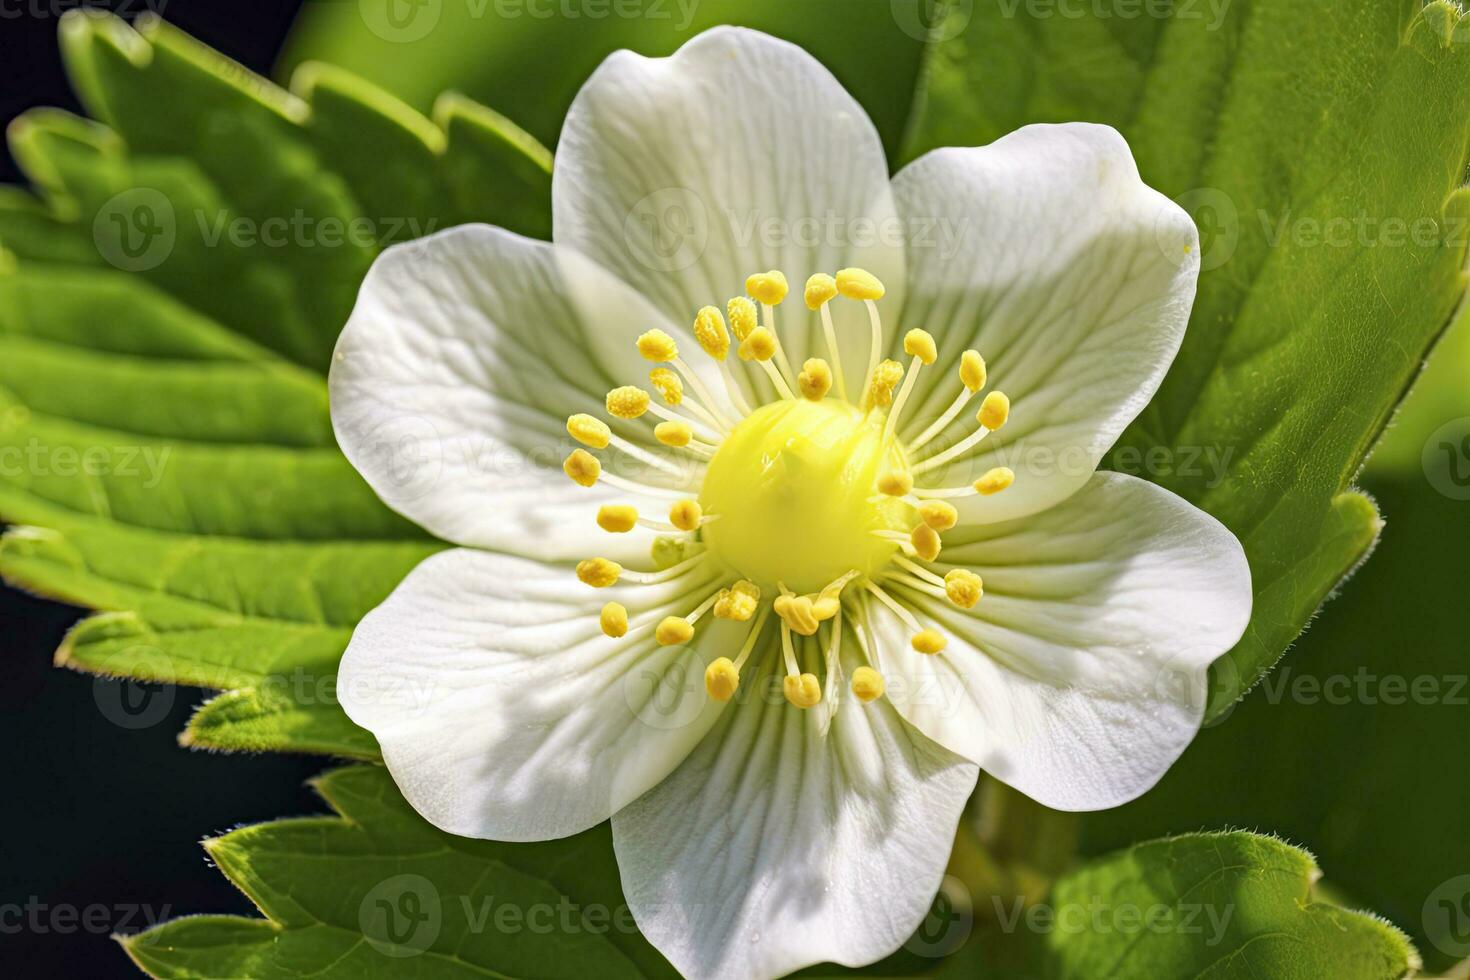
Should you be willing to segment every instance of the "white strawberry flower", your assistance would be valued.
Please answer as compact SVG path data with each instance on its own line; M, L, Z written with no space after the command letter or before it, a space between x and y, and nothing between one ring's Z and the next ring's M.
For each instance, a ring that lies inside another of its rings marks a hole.
M617 52L584 85L566 119L553 170L554 244L474 225L388 249L373 266L337 348L330 380L333 420L345 454L391 507L457 547L426 560L357 628L340 666L344 709L377 737L396 784L424 817L452 834L520 842L570 836L610 818L625 893L640 929L686 976L775 976L818 962L865 965L897 949L921 921L942 878L958 819L980 769L1061 810L1115 807L1150 788L1188 745L1202 721L1204 668L1242 636L1252 603L1248 568L1239 542L1215 520L1150 482L1095 470L1104 453L1153 396L1182 340L1198 273L1197 231L1186 213L1142 183L1123 138L1096 125L1030 126L985 147L934 151L889 178L879 138L863 111L824 68L797 47L749 30L713 29L661 60Z

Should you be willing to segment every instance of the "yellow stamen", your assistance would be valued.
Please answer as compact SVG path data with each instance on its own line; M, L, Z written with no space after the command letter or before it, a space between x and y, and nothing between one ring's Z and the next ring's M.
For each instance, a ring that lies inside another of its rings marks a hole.
M748 297L740 296L728 300L727 311L730 327L737 341L744 341L758 325L757 311L754 303Z
M906 471L890 471L880 475L877 481L877 488L881 493L889 496L900 497L905 496L913 490L914 482L912 475Z
M838 292L847 298L873 301L881 299L885 294L885 287L874 275L860 268L848 268L838 271L835 278L835 285Z
M680 645L688 642L694 636L694 627L686 618L669 616L661 620L655 630L655 639L660 645L667 646Z
M918 511L920 518L924 523L938 532L946 531L956 526L958 519L958 512L955 507L941 500L924 501L919 507Z
M863 703L869 703L882 696L886 688L885 680L880 673L871 667L865 665L857 668L852 674L851 688L855 696Z
M652 370L649 375L650 383L668 405L677 406L682 402L684 393L682 381L671 369L659 367Z
M755 360L763 362L769 361L775 354L777 347L774 335L766 327L757 327L749 333L741 343L737 352L742 360Z
M739 673L732 661L721 656L707 666L705 673L705 682L707 693L712 699L723 702L729 702L739 687Z
M979 575L964 569L953 569L944 576L944 586L946 595L951 602L961 608L968 609L974 607L983 596L983 582Z
M569 417L567 421L567 432L576 440L586 446L599 449L607 448L612 434L607 424L590 415L578 413Z
M971 394L975 393L985 386L987 378L987 368L983 358L978 351L971 349L963 352L960 363L959 372L962 383Z
M604 634L610 637L617 638L624 636L628 630L628 613L626 607L616 602L609 602L602 607L599 619L601 629Z
M671 361L678 357L678 349L675 340L667 333L657 328L644 333L637 338L636 344L641 355L649 361L660 362Z
M679 501L673 504L669 512L669 521L678 529L684 531L693 531L699 527L702 517L702 509L697 501L689 499Z
M926 365L932 365L937 358L937 346L932 334L922 329L916 328L908 331L904 339L903 348L905 352L911 356L919 358Z
M868 404L883 407L889 406L892 402L895 388L903 378L904 368L899 362L886 358L877 367L873 373L868 394Z
M563 468L567 476L583 487L592 487L597 481L601 471L601 465L597 458L583 449L579 448L574 450L564 461Z
M974 482L973 487L976 493L988 496L1002 491L1011 486L1015 479L1015 473L1008 467L997 467L988 471Z
M600 507L596 517L597 523L603 530L614 533L625 533L631 531L638 523L638 513L635 507L627 505L605 505Z
M809 597L789 594L783 594L775 599L773 606L775 612L789 629L803 636L812 636L818 631L820 621L815 614L812 601Z
M826 361L819 358L809 358L804 362L802 371L797 378L798 385L804 397L813 401L821 401L830 390L833 382L832 372Z
M787 700L796 707L806 709L813 707L821 701L821 686L815 675L811 673L803 673L799 675L788 675L783 680L783 692Z
M605 588L616 584L623 571L622 567L617 563L601 557L585 559L576 565L576 574L580 581L595 588Z
M973 395L983 388L987 379L986 365L979 353L974 350L967 350L962 354L959 372L962 383L962 389L947 409L937 418L914 440L906 447L911 454L926 444L946 428L957 416Z
M758 302L770 306L780 305L789 291L789 285L783 273L777 270L772 270L767 272L753 274L746 278L746 292Z
M838 294L837 282L833 277L824 273L816 273L809 277L804 288L804 302L810 310L815 311L823 306Z
M654 431L655 438L664 445L676 448L681 448L689 445L693 438L693 431L691 426L681 421L665 421L656 425Z
M976 420L988 430L994 431L1003 427L1008 419L1010 408L1010 402L1007 396L999 391L992 391L984 398Z
M717 361L725 361L731 345L725 321L718 308L713 306L705 306L698 311L693 327L694 337L706 353Z
M740 580L727 589L720 590L714 608L716 618L735 621L749 621L758 608L761 591L758 586L748 580Z
M628 420L637 419L647 412L651 403L651 397L648 392L635 386L622 386L608 392L605 402L606 411L615 417Z
M939 533L932 527L925 523L920 523L913 528L910 537L911 544L919 557L926 561L934 561L939 555L941 548L941 541Z
M911 639L911 645L914 650L920 653L932 655L941 652L947 645L947 639L943 634L931 629L925 629L914 635Z

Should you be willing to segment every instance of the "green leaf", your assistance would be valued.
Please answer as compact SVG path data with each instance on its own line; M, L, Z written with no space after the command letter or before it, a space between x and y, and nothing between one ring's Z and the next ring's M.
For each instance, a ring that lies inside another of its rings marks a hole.
M1275 980L1398 980L1420 965L1417 952L1404 934L1381 918L1322 902L1313 892L1321 873L1311 855L1276 838L1238 831L1190 834L1143 843L1103 856L1060 878L1041 902L992 895L980 900L974 914L985 921L964 949L944 964L940 977L1042 977L1052 980L1122 977L1271 978Z
M827 65L869 113L891 155L897 150L909 112L926 31L924 15L930 0L619 0L609 3L519 0L454 3L431 1L390 7L378 3L357 5L308 4L301 10L281 62L290 68L315 59L339 65L377 83L423 111L446 89L455 89L507 111L548 146L557 139L564 115L577 91L606 56L624 47L649 56L667 55L701 31L727 23L753 28L797 43Z
M1218 823L1266 827L1312 844L1335 889L1385 914L1410 932L1431 970L1445 970L1469 953L1454 910L1470 889L1470 836L1445 832L1470 812L1470 771L1449 761L1463 745L1470 694L1463 647L1446 627L1447 615L1464 605L1464 556L1470 552L1470 528L1463 500L1445 496L1423 479L1377 479L1368 483L1376 498L1396 517L1370 563L1343 588L1342 601L1305 634L1289 659L1244 699L1224 724L1204 731L1155 789L1122 808L1093 816L1084 825L1083 849L1100 854L1137 838ZM1263 746L1291 746L1264 765Z
M374 759L377 743L342 713L335 694L336 665L355 625L423 558L444 546L382 504L335 448L324 371L365 269L384 246L464 220L491 221L537 235L549 231L550 153L507 120L460 97L447 98L433 121L343 70L303 67L288 92L242 69L153 18L139 18L136 30L109 16L77 11L62 19L63 54L83 101L100 122L49 109L27 113L9 130L12 147L34 190L0 194L0 519L13 526L0 542L0 575L13 584L100 612L75 627L58 653L59 662L78 669L225 690L196 713L182 739L210 748L303 750Z
M427 975L438 977L537 976L676 977L664 959L638 934L620 890L607 826L559 841L512 844L464 839L438 831L409 809L384 769L361 766L328 772L313 784L339 816L284 820L240 829L204 842L209 858L268 917L199 916L177 919L120 941L139 967L156 978L349 978Z
M1252 624L1239 646L1215 666L1210 715L1216 717L1269 668L1340 581L1370 550L1381 525L1371 501L1354 491L1352 481L1464 292L1470 193L1462 189L1470 132L1470 22L1444 0L1296 0L1290 3L1165 3L1163 16L1100 17L1084 4L1076 17L1040 16L1035 5L998 1L953 5L938 29L908 156L939 145L984 143L1026 122L1087 120L1113 124L1129 139L1145 180L1181 202L1202 226L1204 272L1184 347L1158 396L1116 448L1110 465L1154 479L1217 516L1243 540L1257 588ZM1186 465L1203 450L1230 459L1223 481L1208 467Z

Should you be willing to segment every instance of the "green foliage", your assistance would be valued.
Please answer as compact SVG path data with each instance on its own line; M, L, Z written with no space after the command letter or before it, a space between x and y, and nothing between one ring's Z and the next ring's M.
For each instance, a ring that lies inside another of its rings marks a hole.
M975 909L976 918L986 920L966 946L942 966L940 977L1033 977L1048 980L1087 980L1098 977L1175 977L1310 980L1326 977L1396 980L1419 966L1418 954L1403 933L1376 916L1345 910L1318 900L1312 891L1321 874L1310 854L1270 836L1238 832L1188 834L1134 845L1099 858L1060 878L1040 902L993 898Z
M383 769L363 765L326 773L314 785L339 816L292 819L239 829L204 843L209 859L269 917L197 916L178 919L121 941L131 958L150 975L161 978L247 977L271 980L309 976L322 978L539 976L670 977L678 975L637 932L620 890L606 825L571 838L528 845L469 840L437 831L408 807Z
M608 54L622 47L650 56L669 54L702 30L726 23L750 27L797 43L825 63L870 113L889 152L896 152L910 108L925 34L924 16L930 0L546 0L470 0L460 3L432 0L395 6L375 0L349 4L308 4L299 16L282 62L289 67L314 59L342 66L386 88L414 106L427 107L442 91L453 89L498 106L549 146L557 139L564 114L582 83Z
M1373 503L1352 488L1352 480L1463 294L1470 227L1470 191L1462 190L1470 128L1470 22L1444 0L1295 0L1289 3L1174 3L1165 17L1035 16L1023 0L979 0L953 6L932 53L924 108L913 129L908 155L939 145L985 143L1023 123L1082 119L1113 124L1128 137L1145 180L1182 202L1202 227L1204 272L1184 347L1163 388L1114 453L1112 466L1153 478L1217 516L1242 539L1252 566L1256 595L1252 624L1241 644L1215 667L1211 714L1217 716L1268 669L1343 577L1368 553L1381 526ZM1218 483L1207 468L1186 472L1185 461L1200 450L1230 455L1229 475Z
M8 188L0 203L0 518L14 526L0 543L0 574L23 587L103 612L76 627L57 656L63 664L93 671L228 690L193 718L184 741L216 748L307 750L374 758L377 744L340 712L333 687L337 662L355 624L421 559L442 546L383 506L336 449L328 414L325 369L362 277L382 247L456 222L486 219L529 234L548 234L550 155L498 114L456 96L442 99L432 121L340 69L306 65L289 92L243 70L155 19L141 18L136 31L112 17L73 13L62 21L62 53L94 122L49 109L27 113L10 128L11 146L39 196Z

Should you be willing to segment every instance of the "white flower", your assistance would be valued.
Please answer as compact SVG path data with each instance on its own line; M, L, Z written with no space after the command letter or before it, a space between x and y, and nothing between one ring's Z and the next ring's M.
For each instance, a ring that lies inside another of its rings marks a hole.
M774 976L822 961L858 966L893 952L921 921L941 879L960 812L981 768L1052 808L1111 808L1149 789L1189 743L1202 719L1204 668L1243 634L1252 598L1242 547L1218 522L1150 482L1095 470L1103 454L1152 397L1181 342L1197 279L1197 231L1183 211L1144 185L1120 135L1095 125L1030 126L986 147L935 151L889 179L877 134L861 109L819 64L796 47L749 30L716 29L661 60L616 53L588 80L567 116L553 171L555 245L471 225L388 250L372 268L337 350L330 381L334 425L347 456L390 506L458 547L425 561L358 627L340 666L344 708L377 737L396 783L424 817L453 834L518 841L569 836L610 818L625 892L640 929L687 976Z

